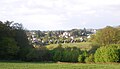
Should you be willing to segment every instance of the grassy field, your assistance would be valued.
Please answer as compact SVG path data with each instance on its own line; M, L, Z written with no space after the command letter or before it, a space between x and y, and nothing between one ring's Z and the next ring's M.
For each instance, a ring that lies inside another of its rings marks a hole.
M38 63L30 62L0 62L0 69L120 69L120 64L87 64L73 63L42 63L36 62Z
M63 48L66 47L76 47L81 49L85 49L86 50L91 49L92 43L88 42L83 42L79 43L66 43L64 44L63 42L62 46ZM55 48L59 45L57 44L51 44L46 46L48 50L49 49L50 50Z

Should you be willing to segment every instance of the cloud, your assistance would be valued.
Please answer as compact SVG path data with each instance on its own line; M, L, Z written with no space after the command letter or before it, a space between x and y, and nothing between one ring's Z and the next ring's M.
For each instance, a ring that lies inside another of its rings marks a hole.
M24 26L29 29L36 29L47 30L64 29L78 28L89 27L96 27L108 25L113 23L114 20L118 26L120 15L120 0L0 0L0 20L4 20L2 21L9 20L13 20L16 22L24 23L23 24ZM104 24L101 22L105 22L109 24ZM98 23L100 24L95 24Z

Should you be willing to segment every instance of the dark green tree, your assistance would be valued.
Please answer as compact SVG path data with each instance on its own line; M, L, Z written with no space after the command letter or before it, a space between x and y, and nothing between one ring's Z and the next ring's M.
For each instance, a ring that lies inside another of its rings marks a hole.
M16 42L14 38L15 34L15 33L12 28L11 25L13 22L12 20L11 22L9 21L4 22L0 21L0 59L11 59L15 58L16 55L19 49L19 47L18 47Z
M16 34L15 37L15 39L17 43L17 45L20 49L18 53L18 59L25 60L26 60L26 55L31 51L32 47L29 43L28 39L26 38L28 38L24 29L23 28L22 24L17 23L13 24L12 28L13 27Z
M5 37L3 38L2 39L0 43L0 59L8 59L6 60L10 59L8 60L13 59L16 57L18 50L19 52L19 47L17 45L16 41L12 38Z

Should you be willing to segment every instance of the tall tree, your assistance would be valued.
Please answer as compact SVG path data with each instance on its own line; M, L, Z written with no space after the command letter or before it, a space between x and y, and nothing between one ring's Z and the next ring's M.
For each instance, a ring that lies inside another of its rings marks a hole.
M14 59L12 58L21 59L25 59L27 54L29 53L32 48L32 47L29 43L26 33L26 32L23 28L22 24L17 23L13 23L13 21L9 22L11 21L8 21L4 22L0 21L0 58L7 59L11 59L9 58Z
M103 45L113 44L117 44L120 39L120 30L117 29L109 26L106 27L106 28L99 30L95 36L95 40L99 43Z
M29 43L28 39L26 38L28 38L24 29L23 28L22 24L16 23L12 25L14 26L13 27L16 33L15 38L15 39L17 43L17 45L20 49L18 53L18 55L19 59L24 60L26 59L26 55L31 51L32 47Z
M13 23L9 21L4 22L0 21L0 59L13 59L16 55L19 49L19 48L16 43L15 38L14 40L15 33L10 25Z

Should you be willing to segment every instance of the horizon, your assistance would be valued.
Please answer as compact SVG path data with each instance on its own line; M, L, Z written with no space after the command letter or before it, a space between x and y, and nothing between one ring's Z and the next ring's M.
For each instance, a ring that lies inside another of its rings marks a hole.
M116 28L114 27L120 27L120 25L114 26L107 25L107 26L99 28L85 28L87 27L81 28L77 28L65 29L60 29L56 30L58 29L52 30L46 30L34 29L28 30L31 31L69 31L75 29L80 30L78 29L83 30L84 28L87 29L92 29L97 30L102 29L108 26ZM24 28L27 30L29 29Z
M22 23L25 28L29 30L39 30L43 31L54 30L63 30L80 29L86 28L89 29L98 29L103 28L107 26L119 26L120 24L120 0L23 0L25 1L17 0L0 0L0 7L1 5L0 14L0 20L3 21L7 20L9 21L13 21L18 23Z

